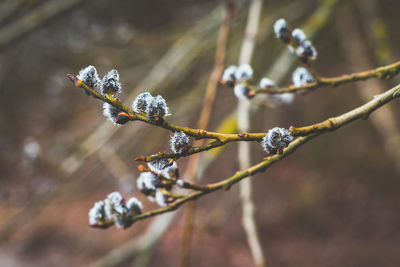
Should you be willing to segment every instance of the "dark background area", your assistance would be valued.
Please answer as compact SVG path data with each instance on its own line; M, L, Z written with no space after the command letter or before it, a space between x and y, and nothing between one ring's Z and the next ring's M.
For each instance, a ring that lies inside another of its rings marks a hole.
M172 115L167 119L176 124L195 127L214 58L220 2L183 0L111 1L4 0L0 4L0 266L86 266L104 257L145 232L153 219L141 221L126 230L111 228L105 231L89 228L87 214L94 203L114 191L120 191L125 197L138 196L143 202L146 210L157 207L135 191L135 180L139 173L134 157L168 150L169 132L136 121L117 129L102 116L101 102L88 97L65 77L67 73L76 74L87 65L95 65L101 76L114 67L118 70L123 87L122 101L129 104L138 93L151 90L167 99ZM373 113L368 120L359 120L334 132L318 137L266 171L253 176L254 199L256 206L256 221L268 266L397 266L400 261L400 196L398 192L400 164L399 132L385 129L399 129L400 102L395 101L375 113L393 114L382 119ZM332 76L369 69L397 61L400 57L399 15L400 2L392 0L341 1L329 8L330 12L318 14L328 21L314 34L313 41L319 53L314 67L323 75ZM252 266L253 262L241 223L241 211L237 185L229 191L217 192L196 201L197 215L191 251L192 266ZM308 125L346 112L368 101L364 92L373 89L386 90L397 84L400 80L397 76L390 81L372 80L345 85L335 88L322 88L306 95L298 95L292 104L272 107L266 100L254 102L262 107L252 118L252 132L265 132L270 128ZM287 48L273 36L272 27L275 20L283 16L295 27L303 25L330 0L287 1L265 0L253 62L256 82L263 77ZM182 213L177 216L160 240L145 251L135 251L120 266L178 266L183 220ZM237 169L237 144L231 143L210 165L203 174L201 183L216 182L233 175ZM236 64L245 26L248 2L238 6L239 13L232 23L226 65ZM226 117L236 108L237 100L230 89L219 86L209 130L216 130ZM290 74L299 63L281 65L276 70L289 72L279 84L283 86L291 83ZM258 143L252 145L252 164L261 161L265 156ZM51 2L54 15L30 17ZM188 158L178 160L179 168L184 171Z

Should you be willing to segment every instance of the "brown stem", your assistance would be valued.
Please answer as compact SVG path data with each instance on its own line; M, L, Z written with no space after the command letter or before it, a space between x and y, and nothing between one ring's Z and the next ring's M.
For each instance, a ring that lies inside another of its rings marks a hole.
M335 77L320 77L317 82L309 83L303 86L297 86L291 85L287 87L282 88L260 89L253 89L257 94L262 93L273 94L277 94L301 91L302 92L309 92L319 87L332 86L334 87L339 85L357 81L363 81L374 77L382 79L389 79L398 74L400 70L400 61L399 61L392 64L361 72L343 75Z

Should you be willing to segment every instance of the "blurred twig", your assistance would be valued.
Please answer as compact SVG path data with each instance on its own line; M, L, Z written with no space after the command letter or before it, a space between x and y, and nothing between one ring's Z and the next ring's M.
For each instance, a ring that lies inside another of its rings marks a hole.
M207 86L203 102L203 105L197 125L198 129L203 129L208 128L209 122L211 117L212 109L216 94L219 81L223 71L230 28L230 16L228 8L228 2L225 2L225 8L222 9L223 14L223 22L220 28L216 49L214 61L214 67L210 75ZM180 266L190 266L190 256L191 238L193 233L195 213L195 201L186 207L185 214L185 221L182 235L181 248ZM191 157L188 163L187 168L183 176L188 182L196 182L196 175L198 172L197 167L199 163L200 154L196 154ZM196 142L196 146L200 146L204 145L204 140L200 140Z
M255 223L254 204L252 200L251 179L246 179L240 183L240 194L242 202L242 222L247 238L249 246L255 265L260 267L266 265L266 263L258 236L256 222ZM262 0L252 0L249 9L246 28L239 57L239 65L244 64L250 64L255 46L262 8ZM237 109L238 109L237 116L239 132L248 132L250 129L250 101L239 99ZM251 162L250 144L247 142L240 142L238 148L238 158L240 170L250 168Z

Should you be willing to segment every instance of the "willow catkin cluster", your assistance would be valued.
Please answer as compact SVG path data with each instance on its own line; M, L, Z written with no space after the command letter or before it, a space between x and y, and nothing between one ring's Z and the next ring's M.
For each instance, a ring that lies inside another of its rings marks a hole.
M150 119L154 120L158 118L158 119L162 119L163 118L169 113L169 109L165 101L162 96L158 95L159 96L153 97L150 93L146 92L138 95L135 99L132 104L132 109L137 113L143 114L145 115Z
M110 97L113 98L122 91L122 87L119 81L119 75L117 70L113 69L108 72L101 80L99 77L96 68L91 65L80 71L76 77L88 86L94 89L100 90L101 94L106 97ZM121 125L126 123L129 119L129 115L124 112L118 108L111 105L107 103L103 103L103 112L104 116L108 119L115 125Z
M248 64L243 64L239 66L232 65L228 67L224 72L221 81L221 83L228 86L233 87L235 96L240 99L247 99L253 97L252 92L248 85L253 76L253 71L252 67Z
M315 60L317 56L317 52L311 41L307 40L307 36L301 29L297 28L293 30L291 26L287 23L285 19L281 18L276 21L273 27L276 37L278 38L289 47L290 51L295 52L302 63L307 63L312 60ZM221 81L222 84L233 88L233 91L236 97L240 99L250 99L254 97L256 93L251 87L251 80L253 77L253 70L251 66L247 64L244 64L239 66L232 65L225 69L222 76ZM307 70L299 68L293 74L293 82L295 86L301 86L314 81L313 76ZM294 93L285 93L283 94L269 96L274 102L280 104L290 104L294 99ZM259 83L259 88L264 91L276 88L276 84L271 78L263 77Z
M163 207L172 202L176 200L168 194L172 188L174 184L169 181L175 181L179 176L178 168L175 161L171 162L167 159L157 159L147 163L148 167L150 171L145 171L140 174L136 181L137 187L141 193L148 197L149 200L153 202L155 201L158 205Z
M136 198L131 198L125 203L124 199L119 192L113 192L108 195L106 199L95 203L93 207L89 212L89 222L90 226L94 227L103 228L108 228L114 224L120 228L126 228L132 225L134 216L142 213L142 203Z
M306 34L302 30L297 28L293 30L291 26L287 23L285 19L281 18L276 21L274 25L274 30L276 37L280 39L284 43L288 45L290 51L295 52L299 58L302 62L307 63L311 60L315 60L317 57L317 51L310 40L307 40Z

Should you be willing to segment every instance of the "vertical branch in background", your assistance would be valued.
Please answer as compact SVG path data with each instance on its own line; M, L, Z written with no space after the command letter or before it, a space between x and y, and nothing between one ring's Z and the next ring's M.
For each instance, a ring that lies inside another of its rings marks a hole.
M207 129L210 119L219 81L224 69L224 64L230 28L230 18L234 12L233 2L229 1L224 1L225 7L223 9L223 20L219 31L214 62L214 67L209 79L203 102L203 106L200 115L197 126L200 129ZM195 202L189 202L185 209L185 214L184 225L181 242L181 249L180 266L190 266L190 245L194 226L195 212ZM194 183L199 173L198 168L200 154L194 154L190 159L183 177L186 180ZM193 146L200 146L204 144L206 140L202 139L197 141Z
M258 235L254 215L254 203L252 202L251 179L245 179L240 184L240 192L242 203L242 222L246 233L249 246L256 266L265 266L265 261ZM239 57L239 65L244 64L250 64L254 49L258 29L258 25L262 7L262 0L252 0L250 5L245 33ZM237 113L238 129L242 132L247 132L250 127L250 101L239 99ZM247 142L240 142L238 148L238 157L240 169L245 169L250 167L250 144Z

